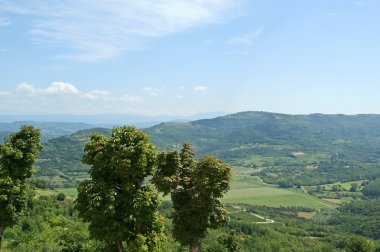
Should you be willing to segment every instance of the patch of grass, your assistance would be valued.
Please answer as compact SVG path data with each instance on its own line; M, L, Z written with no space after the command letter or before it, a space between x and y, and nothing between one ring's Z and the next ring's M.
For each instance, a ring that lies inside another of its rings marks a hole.
M49 196L57 194L57 191L56 191L52 189L35 189L34 191L36 194L36 196Z
M316 198L300 193L288 190L271 187L258 187L256 188L234 188L230 190L224 198L224 202L229 203L237 203L253 205L263 205L272 207L289 206L300 206L317 209L334 207L327 202L324 202Z
M231 220L245 222L243 223L260 222L266 221L265 220L258 217L254 215L249 213L242 210L238 211L237 211L230 213L230 216Z
M306 219L310 219L314 217L317 213L318 212L298 212L297 215L298 217Z
M260 178L256 176L235 176L233 180L231 188L235 189L244 188L255 188L262 187L265 185L261 179L262 178Z
M57 188L54 190L60 193L64 193L67 196L74 198L76 198L78 193L76 187L72 187L68 188Z

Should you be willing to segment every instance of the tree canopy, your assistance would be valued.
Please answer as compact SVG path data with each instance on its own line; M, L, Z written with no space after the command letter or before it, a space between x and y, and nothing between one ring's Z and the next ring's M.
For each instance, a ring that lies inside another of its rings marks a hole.
M34 162L42 147L40 143L40 131L30 126L21 126L20 131L19 131L10 135L0 147L0 247L3 232L6 227L12 226L16 223L25 207L27 199L26 194L26 179L31 177L33 169L32 168Z
M231 180L231 167L212 156L205 156L198 160L194 158L195 154L189 145L185 143L180 153L176 151L167 152L163 152L158 155L157 168L153 181L159 190L166 194L171 193L174 212L172 216L174 229L173 234L175 239L184 245L188 245L191 251L200 251L202 240L206 236L208 228L217 228L228 222L228 213L220 199L228 191Z
M155 164L156 152L155 146L148 142L148 135L133 127L121 127L113 129L112 136L108 137L98 134L93 134L89 143L86 144L83 162L91 166L90 173L91 179L83 181L79 186L76 207L81 218L90 223L89 230L92 237L106 242L111 246L117 247L118 251L123 251L123 240L127 243L129 251L155 251L158 247L158 242L161 236L163 226L161 218L157 212L157 208L160 202L159 196L153 185L143 185L144 178L153 174Z

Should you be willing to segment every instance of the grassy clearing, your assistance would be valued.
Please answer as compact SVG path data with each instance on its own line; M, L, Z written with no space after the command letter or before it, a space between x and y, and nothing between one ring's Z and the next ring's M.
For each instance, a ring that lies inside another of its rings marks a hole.
M314 217L317 213L318 212L299 212L298 211L297 216L301 218L310 219Z
M289 206L300 206L318 209L325 208L329 208L334 206L328 202L324 202L316 198L300 193L294 192L289 190L281 189L270 187L258 187L256 188L234 188L230 190L224 198L224 202L229 203L236 203L256 205L264 205L272 207Z
M248 223L255 222L261 222L266 221L254 215L249 213L242 210L239 211L237 211L230 213L230 216L231 220L237 221L241 221L245 223L250 222Z
M255 176L234 176L234 177L231 188L235 189L246 188L256 188L265 186L265 184L259 177Z
M71 187L69 188L56 188L55 190L60 193L64 193L65 195L70 197L75 198L77 197L77 188L75 187Z
M36 196L47 196L56 195L57 193L58 192L52 189L35 189Z

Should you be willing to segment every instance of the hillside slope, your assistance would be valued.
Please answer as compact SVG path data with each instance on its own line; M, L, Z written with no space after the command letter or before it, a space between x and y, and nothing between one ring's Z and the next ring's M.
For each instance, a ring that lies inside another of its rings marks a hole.
M249 167L267 182L274 183L279 183L285 180L306 185L310 184L331 183L338 181L346 181L380 176L380 115L324 115L320 114L304 115L290 115L260 112L243 112L235 114L204 120L200 120L187 123L163 123L144 130L150 135L152 142L162 150L178 148L185 141L190 142L194 147L199 155L212 154L238 167ZM80 163L83 152L83 147L90 134L95 131L109 135L111 130L103 129L93 129L78 132L72 135L53 139L47 142L38 162L40 175L52 168L65 172L83 172L88 168Z

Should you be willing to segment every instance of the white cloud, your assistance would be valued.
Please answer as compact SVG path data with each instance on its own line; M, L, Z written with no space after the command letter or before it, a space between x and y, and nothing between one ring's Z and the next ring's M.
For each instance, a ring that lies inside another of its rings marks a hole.
M31 95L43 94L48 95L69 94L76 94L80 93L78 89L73 85L69 83L63 82L52 82L50 86L46 88L40 89L35 88L34 86L26 82L23 82L17 86L17 90L28 94Z
M126 102L132 104L142 103L143 101L142 97L138 96L134 96L126 94L126 95L123 96L119 98L121 101Z
M193 86L193 90L197 92L202 92L207 91L208 87L206 86Z
M184 99L184 96L182 95L177 95L177 99Z
M110 92L106 90L101 90L95 89L97 90L93 90L84 94L83 97L87 98L88 99L96 100L110 97Z
M13 22L9 19L4 17L0 17L0 27L6 27L11 25L12 23Z
M252 46L255 39L261 35L265 28L261 27L259 28L258 28L253 32L248 33L235 37L233 37L227 40L226 42L227 44L236 45Z
M30 94L36 94L38 92L36 88L32 85L28 83L24 82L22 83L17 86L17 90L23 92Z
M0 97L3 96L8 96L12 94L11 92L5 91L1 91L0 89Z
M118 55L122 52L137 49L143 38L151 38L164 36L179 32L190 28L216 22L222 19L227 11L231 11L231 7L237 3L232 0L183 0L179 1L167 0L159 0L155 1L147 0L131 1L109 0L83 0L53 1L49 0L27 1L1 0L0 11L7 13L16 13L22 15L27 15L31 17L33 26L29 33L35 43L53 45L68 49L66 54L58 56L75 60L94 61L108 59Z
M52 82L51 86L45 89L41 89L40 91L41 93L52 94L78 94L79 92L79 90L73 85L69 83L63 82Z
M164 89L160 88L162 89L155 88L148 86L146 87L145 88L144 86L143 91L148 93L151 96L160 96L162 93L163 95Z

